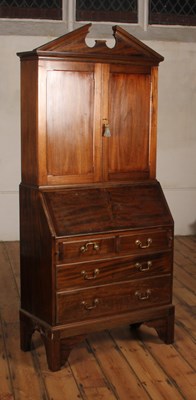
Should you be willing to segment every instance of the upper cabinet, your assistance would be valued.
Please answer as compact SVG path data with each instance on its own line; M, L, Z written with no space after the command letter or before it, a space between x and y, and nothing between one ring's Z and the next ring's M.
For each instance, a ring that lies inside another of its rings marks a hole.
M96 41L94 47L88 47L85 41L91 24L89 24L46 44L30 52L19 53L21 60L21 96L22 118L22 183L37 185L56 185L81 184L110 181L115 182L139 179L143 180L155 178L156 164L156 131L157 109L157 66L164 58L149 48L119 27L113 27L115 42L115 46L111 48L107 47L105 41Z

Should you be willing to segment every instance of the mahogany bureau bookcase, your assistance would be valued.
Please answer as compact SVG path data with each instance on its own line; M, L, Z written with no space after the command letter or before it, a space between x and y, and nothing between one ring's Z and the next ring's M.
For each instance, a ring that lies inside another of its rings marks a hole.
M30 350L32 333L36 330L40 332L45 346L49 369L56 371L64 364L74 344L83 339L89 332L102 330L125 324L136 327L143 323L155 328L160 338L167 343L172 343L174 334L174 307L172 303L173 233L173 220L160 185L156 178L157 80L157 68L164 58L118 26L112 27L116 45L109 49L105 41L97 40L92 48L87 45L86 39L91 23L76 30L31 51L18 54L21 60L21 123L22 179L20 187L20 241L21 287L20 327L22 351Z

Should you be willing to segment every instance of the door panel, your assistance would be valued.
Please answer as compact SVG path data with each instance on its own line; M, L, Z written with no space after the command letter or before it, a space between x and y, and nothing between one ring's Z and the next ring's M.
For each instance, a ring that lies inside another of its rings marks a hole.
M69 180L70 175L73 183L75 175L77 181L82 181L91 180L94 172L94 134L93 130L94 106L94 73L90 71L85 71L51 70L47 72L47 167L47 172L49 176L55 176L56 182L64 177L65 181Z
M111 134L108 144L109 149L108 153L109 157L108 166L108 179L128 179L135 174L136 177L144 177L148 175L149 165L149 125L150 103L150 76L147 74L138 74L116 73L114 72L110 74L109 87L109 119Z

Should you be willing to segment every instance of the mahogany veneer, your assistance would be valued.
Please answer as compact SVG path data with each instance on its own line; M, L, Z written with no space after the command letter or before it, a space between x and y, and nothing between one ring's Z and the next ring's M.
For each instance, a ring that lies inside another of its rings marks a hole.
M86 45L85 40L90 24L29 52L20 53L21 63L22 147L22 181L20 187L20 243L21 265L21 348L25 351L30 349L32 332L39 330L45 345L49 368L55 372L64 364L73 346L90 332L125 324L137 327L142 323L153 326L165 343L172 343L174 334L174 307L172 303L173 235L173 220L160 185L156 178L157 67L162 57L119 27L113 27L116 45L110 50L103 41L97 41L92 49Z

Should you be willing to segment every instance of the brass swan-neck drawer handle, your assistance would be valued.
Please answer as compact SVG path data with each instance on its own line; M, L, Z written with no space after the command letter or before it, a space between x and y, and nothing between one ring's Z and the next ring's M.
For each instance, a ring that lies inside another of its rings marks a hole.
M81 271L81 274L85 280L89 280L96 279L96 278L100 271L97 267L95 270L94 268L93 275L88 275L88 273L84 270Z
M86 244L80 247L81 254L82 253L86 253L84 252L88 251L89 246L93 246L93 250L98 251L99 249L99 244L95 242L87 242Z
M85 301L81 301L83 302L81 303L85 310L91 311L91 310L96 308L99 303L98 297L97 299L96 297L93 301L92 305L88 305Z
M152 262L150 261L143 263L137 263L135 264L136 268L140 270L142 272L144 272L150 270L150 269L152 266Z
M150 238L148 238L146 243L148 244L145 245L144 246L140 240L136 240L135 243L139 248L144 249L149 248L152 243L152 239Z
M136 291L135 294L135 296L137 296L139 300L145 300L149 299L151 294L151 290L150 289L146 289L148 290L144 293L140 292L141 291Z

